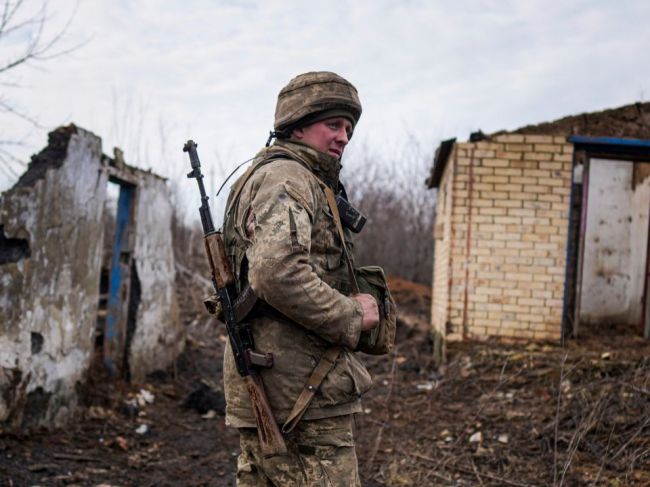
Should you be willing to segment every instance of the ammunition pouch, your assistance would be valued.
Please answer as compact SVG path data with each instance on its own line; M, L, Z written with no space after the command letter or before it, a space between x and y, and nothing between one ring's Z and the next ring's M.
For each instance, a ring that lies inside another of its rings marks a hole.
M371 330L362 332L357 346L357 350L374 355L382 355L391 352L395 342L397 312L395 302L391 295L383 269L377 266L366 266L355 269L359 292L372 295L377 302L379 310L379 325Z

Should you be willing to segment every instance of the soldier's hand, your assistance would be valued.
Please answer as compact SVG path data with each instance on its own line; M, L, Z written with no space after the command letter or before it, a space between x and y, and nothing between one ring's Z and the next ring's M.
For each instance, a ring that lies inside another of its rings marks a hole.
M372 295L368 294L358 294L351 297L362 305L363 315L361 327L362 331L366 331L375 328L379 323L379 311L377 303Z

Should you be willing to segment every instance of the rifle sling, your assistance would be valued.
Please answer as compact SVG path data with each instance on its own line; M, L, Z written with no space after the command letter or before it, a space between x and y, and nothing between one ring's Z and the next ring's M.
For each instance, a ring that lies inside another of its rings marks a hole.
M321 183L327 199L329 206L334 218L341 242L346 263L348 269L348 273L353 294L359 294L359 289L351 258L348 252L345 237L342 226L340 216L336 202L335 196L331 188L323 183Z
M233 312L237 323L239 323L246 318L255 306L258 301L258 298L248 282L233 302Z
M316 392L329 372L334 366L339 355L344 348L340 345L333 345L327 348L316 367L315 367L296 401L287 419L282 427L282 433L287 434L295 428L305 413L313 399ZM350 283L354 294L358 294L359 290L350 256L349 256L336 202L333 191L325 184L321 183L336 224L341 241L350 279Z
M281 429L284 434L290 433L297 425L308 408L315 394L322 382L334 365L342 349L341 345L335 345L326 349L318 364L313 371L296 401L287 419Z

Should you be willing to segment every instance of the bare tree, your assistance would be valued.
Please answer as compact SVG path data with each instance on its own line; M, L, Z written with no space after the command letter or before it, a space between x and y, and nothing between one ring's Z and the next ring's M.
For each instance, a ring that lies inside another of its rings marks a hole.
M85 43L71 44L66 42L65 37L75 15L78 3L63 26L49 34L46 27L52 22L48 10L48 0L35 1L21 0L5 0L0 7L0 51L3 57L0 63L0 85L2 89L0 96L0 115L19 120L32 129L44 129L33 115L16 106L7 94L8 89L19 87L20 83L13 77L26 65L38 65L46 63L75 50ZM7 176L13 179L18 176L16 169L24 169L25 163L16 157L13 150L23 144L23 139L0 139L0 170Z
M411 136L402 147L390 154L385 152L372 152L365 146L350 154L341 178L346 185L351 202L367 216L369 222L355 240L356 254L360 265L374 264L382 266L387 272L413 281L430 284L431 280L433 255L433 226L435 215L435 194L427 189L424 182L430 169L433 151L427 153Z

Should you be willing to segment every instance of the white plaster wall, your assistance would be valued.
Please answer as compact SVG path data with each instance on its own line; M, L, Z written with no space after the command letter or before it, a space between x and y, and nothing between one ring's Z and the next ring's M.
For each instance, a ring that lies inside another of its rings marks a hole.
M633 166L632 162L597 159L590 160L588 204L582 280L580 317L582 321L594 323L638 325L641 314L641 302L643 290L643 273L645 268L648 221L648 208L650 204L650 188L648 180L632 190Z
M37 423L60 425L75 410L77 398L75 386L82 381L92 358L98 301L98 287L103 235L102 214L107 178L101 170L101 140L92 134L76 127L70 138L64 162L60 167L46 170L44 178L27 187L17 187L4 193L0 205L0 220L8 237L29 239L31 257L0 266L0 315L0 368L19 372L22 378L22 394L29 394L37 390L50 400L38 405L40 417L33 419ZM4 404L4 417L0 417L0 423L14 413L14 421L20 425L22 412L11 412L13 404ZM31 345L32 332L43 336L42 350L33 353Z
M109 178L102 158L101 139L82 129L71 126L63 129L72 132L66 149L62 141L63 163L48 168L43 178L27 186L17 186L2 194L0 201L0 222L7 238L27 239L31 250L30 257L0 266L0 423L1 427L61 426L70 418L78 403L77 386L85 381L94 356L95 334L99 297L99 286L104 236L103 212ZM169 191L164 180L153 174L129 170L138 180L135 215L137 228L133 253L141 287L141 296L129 357L132 378L139 380L151 371L168 367L182 350L184 343L174 285L174 264L171 229L172 208ZM44 343L39 351L32 351L32 333L41 334Z
M180 321L174 281L175 271L171 227L173 211L169 189L164 180L152 174L141 174L139 178L135 216L137 231L135 241L134 255L137 272L141 287L141 301L137 313L137 322L129 353L129 366L132 379L141 380L152 371L166 368L184 348L184 334Z

